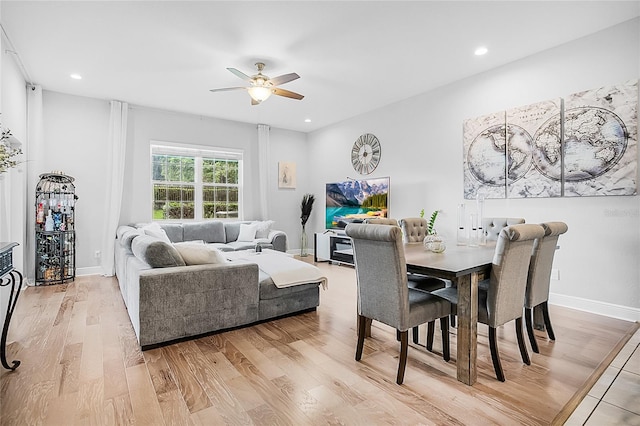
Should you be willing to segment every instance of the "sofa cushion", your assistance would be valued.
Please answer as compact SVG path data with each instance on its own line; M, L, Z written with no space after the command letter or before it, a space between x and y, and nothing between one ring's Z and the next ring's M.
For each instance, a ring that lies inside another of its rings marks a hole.
M141 230L132 228L127 230L126 230L120 235L119 239L121 246L125 247L127 250L131 250L132 240L137 237L143 235L147 235Z
M268 238L269 235L272 229L275 222L272 220L266 220L268 221L263 221L253 222L256 226L256 233L255 237L256 239L263 238Z
M195 222L182 223L183 231L183 241L199 240L203 240L207 243L226 243L224 224L220 221L213 220L215 221Z
M221 251L211 245L194 242L182 242L180 243L175 243L174 246L184 261L187 266L191 265L212 264L223 264L228 262Z
M128 232L132 230L136 230L136 228L131 226L125 225L119 225L116 231L116 239L121 240L124 233Z
M208 244L223 252L225 252L234 251L235 249L229 245L224 243L212 243Z
M310 289L316 288L321 284L318 282L308 283L281 288L277 288L270 276L259 269L259 275L260 287L259 294L260 300L266 300L279 298L288 295L309 290Z
M164 229L169 239L173 243L180 242L184 241L183 234L183 228L182 224L178 223L164 223L160 225L162 229Z
M257 244L256 240L249 242L238 241L230 242L225 245L234 251L253 249L255 248ZM273 245L269 243L260 243L260 246L264 249L272 249Z
M241 224L239 233L236 241L248 242L252 242L256 237L256 232L257 226L254 224Z
M164 229L156 222L151 222L153 223L146 224L141 228L144 233L149 236L155 237L167 243L171 243L171 241L167 235Z
M224 225L226 237L226 241L224 242L229 242L236 241L238 237L240 230L240 225L244 223L250 223L248 222L241 222L237 221L239 222L225 222Z
M131 246L133 254L138 258L154 268L159 268L181 266L185 266L185 263L179 253L171 244L154 237L147 235L142 235L134 238Z

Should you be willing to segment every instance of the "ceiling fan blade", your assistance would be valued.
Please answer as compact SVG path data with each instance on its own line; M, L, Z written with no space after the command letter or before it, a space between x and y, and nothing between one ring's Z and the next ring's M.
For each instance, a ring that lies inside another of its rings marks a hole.
M251 82L253 81L251 77L240 71L234 68L227 68L227 70L228 70L238 77L246 81Z
M228 88L210 89L211 92L230 91L237 90L244 90L248 89L245 87L230 87Z
M270 82L275 86L277 86L294 80L300 78L298 74L294 73L291 73L279 76L270 79Z
M294 99L300 100L304 98L304 96L300 94L294 92L279 88L274 88L273 91L274 94L277 95Z

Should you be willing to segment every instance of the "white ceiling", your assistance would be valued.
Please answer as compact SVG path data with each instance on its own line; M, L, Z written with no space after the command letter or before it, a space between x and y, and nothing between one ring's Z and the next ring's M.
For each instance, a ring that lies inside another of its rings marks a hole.
M356 1L342 2L320 1L228 1L0 1L0 22L32 82L41 85L43 89L103 99L116 99L139 105L308 132L516 60L640 16L640 1ZM281 87L306 95L302 101L273 96L259 106L251 106L248 94L243 91L211 93L208 89L246 85L225 68L234 67L251 75L256 61L266 62L265 74L272 77L294 71L302 77ZM472 54L478 45L486 45L490 53L480 58ZM81 73L83 80L71 80L70 73Z

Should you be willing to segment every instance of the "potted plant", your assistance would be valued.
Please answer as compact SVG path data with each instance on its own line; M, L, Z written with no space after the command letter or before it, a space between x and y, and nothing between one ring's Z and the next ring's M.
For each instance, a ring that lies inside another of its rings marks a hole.
M441 237L437 233L435 227L435 223L437 218L440 211L436 209L431 215L429 220L427 224L427 235L424 240L424 245L427 249L437 253L440 253L446 250L446 245Z

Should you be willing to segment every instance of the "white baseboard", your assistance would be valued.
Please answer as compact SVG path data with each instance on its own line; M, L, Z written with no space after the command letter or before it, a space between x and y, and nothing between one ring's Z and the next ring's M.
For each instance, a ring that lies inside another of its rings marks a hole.
M559 294L550 293L549 298L549 303L570 308L597 314L620 319L635 322L640 322L640 309L636 308L587 299Z
M98 266L97 266L92 267L76 268L76 276L95 275L101 275L103 274L102 267Z

